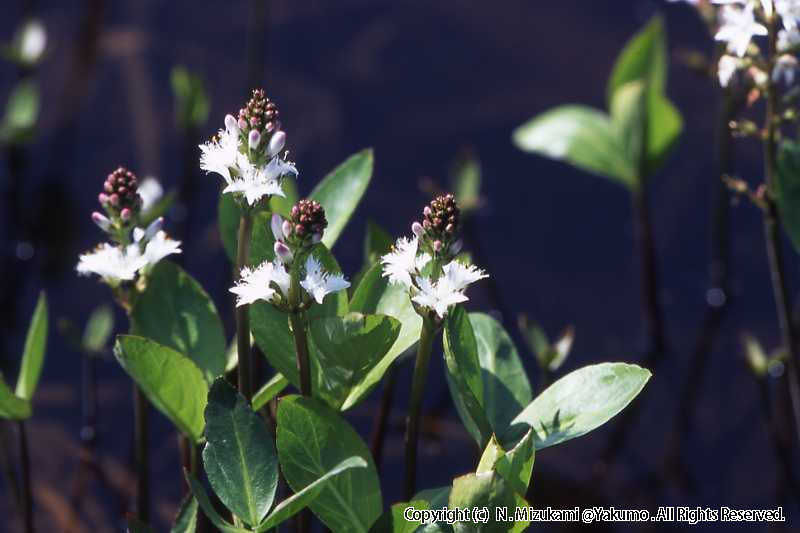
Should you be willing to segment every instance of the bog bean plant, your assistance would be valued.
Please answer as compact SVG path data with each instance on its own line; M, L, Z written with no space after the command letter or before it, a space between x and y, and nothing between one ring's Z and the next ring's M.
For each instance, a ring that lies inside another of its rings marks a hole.
M373 178L374 153L368 148L353 155L315 183L290 156L291 134L278 107L262 88L255 88L238 110L225 115L216 134L198 147L198 162L210 186L219 185L218 231L231 264L230 302L216 303L178 260L186 244L171 237L162 187L121 166L97 182L97 210L89 216L98 229L98 244L76 258L81 282L107 285L109 300L127 315L126 333L115 336L113 354L131 380L136 502L126 521L130 531L152 531L148 437L153 407L175 426L188 453L181 471L187 490L171 531L267 532L292 527L304 533L322 525L332 531L522 531L530 526L526 521L495 522L495 507L528 507L535 459L547 462L547 449L588 433L620 414L644 389L652 372L624 361L593 364L559 376L576 334L571 327L553 342L535 322L521 319L521 335L535 354L543 387L535 394L516 345L500 321L471 305L469 294L477 286L491 282L493 274L473 258L464 235L465 222L476 202L469 180L420 207L406 234L393 237L370 225L365 267L358 273L342 272L333 250ZM690 0L720 45L706 69L729 95L740 95L740 115L728 125L736 138L762 142L765 176L758 184L733 174L722 176L730 194L744 197L763 214L766 250L783 342L779 357L785 364L794 416L800 422L800 385L780 231L782 227L800 251L800 146L791 127L797 120L796 52L800 49L800 2L793 0ZM567 104L537 115L514 131L511 141L520 149L566 163L619 184L631 198L641 265L642 301L652 369L667 349L647 192L680 139L684 120L666 94L668 59L664 23L657 16L628 42L614 65L605 90L606 110ZM434 357L443 357L450 394L464 427L482 454L449 484L420 487L417 460L428 373ZM406 408L402 502L387 501L382 494L375 454L345 417L406 360L413 366ZM45 356L49 328L47 299L42 293L32 314L15 386L0 379L0 417L16 422L21 442L19 507L27 532L35 525L25 428ZM489 523L443 521L424 524L406 519L408 507L421 511L448 508L489 508ZM92 316L80 343L84 352L97 352L113 326L107 307ZM208 103L185 71L175 71L172 81L178 91L195 94L191 113L208 116ZM3 136L22 143L29 119L11 110L0 130ZM755 339L748 337L750 364L764 370L771 362ZM225 331L217 305L232 305L236 331ZM315 184L307 198L297 198L298 180ZM35 53L20 45L8 51L25 59Z

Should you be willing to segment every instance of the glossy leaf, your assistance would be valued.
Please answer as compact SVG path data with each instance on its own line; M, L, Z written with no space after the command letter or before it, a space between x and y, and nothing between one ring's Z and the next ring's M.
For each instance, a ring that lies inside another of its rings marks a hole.
M649 371L636 365L621 363L602 363L581 368L563 377L551 385L536 398L513 420L511 424L526 424L534 429L535 445L537 450L552 446L583 435L605 423L627 406L641 391L651 376Z
M448 505L451 508L457 507L462 508L489 507L489 521L485 524L463 523L456 523L454 527L455 531L488 532L524 531L530 523L526 522L495 522L496 509L504 507L511 513L518 507L528 507L527 503L521 495L517 494L503 478L497 472L491 471L483 473L470 474L455 478L450 494Z
M393 240L387 231L377 224L372 221L368 221L366 231L364 245L364 264L370 266L379 261L380 257L390 251L393 244Z
M443 334L443 338L448 384L458 412L467 429L480 446L484 445L493 433L490 421L484 407L484 384L476 337L468 315L461 305L457 305L451 309L445 321Z
M204 486L191 474L185 471L184 473L192 493L206 516L213 525L220 531L224 533L249 533L249 530L232 525L219 514L210 500Z
M119 335L114 350L116 358L154 406L172 421L175 426L194 442L199 442L203 435L204 422L203 415L207 400L208 386L202 372L191 359L168 347L146 338L130 335Z
M350 302L350 310L366 314L383 314L394 318L400 322L400 330L396 340L390 349L352 392L341 408L347 409L358 402L371 391L373 387L377 384L394 361L402 354L416 344L420 335L422 320L414 310L405 288L398 284L390 284L387 278L382 277L382 268L379 264L372 267L361 280Z
M368 467L346 471L327 483L317 498L310 504L310 508L325 525L334 531L366 532L382 513L382 503L379 480L370 452L356 432L333 410L316 399L297 396L288 396L283 398L279 404L277 416L277 446L282 471L290 487L297 493L346 458L357 456L367 461Z
M429 509L439 509L447 507L451 489L450 486L436 488L423 490L416 494L411 501L424 501ZM439 522L431 524L423 525L417 529L417 533L449 533L453 531L453 527L445 522Z
M220 194L220 198L218 202L217 218L218 230L222 244L229 259L233 263L235 263L237 254L237 236L240 218L240 209L235 200L232 194Z
M610 115L625 152L627 160L637 169L641 169L644 146L646 139L647 125L646 102L647 96L646 87L642 81L632 81L618 88L615 92L610 104Z
M318 201L325 209L328 226L325 231L322 241L328 248L332 248L364 194L371 179L373 170L373 153L371 149L365 149L351 156L327 175L314 189L310 194L309 198Z
M253 395L252 402L252 407L254 411L258 411L263 407L278 394L288 386L289 382L282 374L277 373Z
M545 112L517 128L513 134L513 141L520 149L557 160L563 161L588 172L613 179L626 187L632 187L636 182L637 168L627 157L625 150L608 115L600 111L583 106L565 105Z
M290 175L282 177L281 186L285 196L281 196L275 195L270 198L269 203L269 208L270 212L275 212L286 218L290 217L291 207L299 201L299 196L297 188L296 179Z
M223 379L217 379L211 388L205 413L207 443L203 450L203 462L208 479L217 496L233 513L251 527L258 525L266 515L273 503L278 480L278 466L274 442L264 422L251 408L243 397Z
M40 377L44 359L48 332L48 308L45 293L41 292L39 297L30 322L25 342L15 393L19 398L31 400L36 389Z
M535 454L533 431L529 430L516 446L511 450L506 452L493 434L482 455L476 473L485 473L493 470L499 473L516 493L522 495L526 494L532 474Z
M392 505L373 526L370 531L373 533L414 533L420 527L420 523L412 521L406 520L404 513L406 509L411 508L422 511L430 509L427 503L423 500L411 500L413 501L399 503Z
M309 328L311 338L316 349L316 360L321 370L318 382L329 390L327 394L333 401L332 407L340 407L350 397L351 391L357 387L394 344L400 331L400 323L396 319L383 315L366 315L359 313L349 313L341 317L327 317L312 321Z
M0 377L0 418L12 420L23 420L29 418L32 413L31 401L16 396L4 381Z
M131 314L131 334L149 338L190 357L203 372L209 382L224 372L226 363L226 345L222 323L212 300L198 282L172 261L163 260L156 265L148 279L147 287L138 299Z
M256 529L259 533L274 527L283 522L307 506L317 497L328 482L343 473L351 469L364 468L368 467L367 462L360 457L351 457L344 460L325 474L317 479L276 506L270 514Z
M789 140L785 140L780 144L778 156L778 172L775 189L777 205L781 219L782 224L790 239L796 252L800 252L800 144Z
M171 527L170 533L195 533L197 522L198 502L190 493L183 501L179 509L172 528Z
M653 89L660 92L665 91L668 65L667 47L663 22L660 16L654 16L647 25L630 40L619 55L614 66L608 83L607 96L608 102L611 102L617 89L632 81L642 80Z

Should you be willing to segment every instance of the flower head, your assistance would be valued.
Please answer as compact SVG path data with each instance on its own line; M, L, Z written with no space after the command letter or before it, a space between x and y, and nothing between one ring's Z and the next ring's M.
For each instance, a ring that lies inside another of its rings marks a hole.
M138 178L131 172L123 167L119 167L109 174L103 185L103 191L98 195L98 200L102 207L114 218L120 218L126 222L131 220L138 215L142 207L142 199L138 192Z
M418 254L419 241L417 237L409 238L401 237L396 242L392 251L381 258L381 262L383 265L383 276L388 277L390 282L394 283L398 283L408 288L412 287L412 275L418 274L430 260L431 256L426 253Z
M726 42L728 50L740 57L744 57L753 35L767 35L767 28L755 20L754 13L754 7L752 3L748 3L742 7L737 5L723 5L720 15L721 19L721 25L715 36L715 40ZM723 3L717 1L714 3Z
M322 304L325 296L331 293L346 289L351 285L341 274L332 274L324 271L321 264L313 255L309 254L305 264L306 275L300 284L306 291L318 304Z
M266 166L257 166L244 159L239 162L239 176L229 182L223 193L242 193L248 204L252 207L263 198L275 195L285 196L281 186L281 177L288 174L298 175L294 165L275 156Z
M463 265L457 261L452 261L443 267L443 275L433 283L428 277L416 277L417 292L412 297L412 301L435 312L440 319L444 318L451 306L468 300L464 292L468 285L489 275L471 265L467 266Z
M229 124L208 142L199 146L201 151L200 164L201 169L209 173L216 173L223 177L227 185L232 182L232 169L236 172L240 155L239 151L240 141L238 128L233 124Z
M265 262L253 270L247 267L242 269L239 280L229 291L237 295L237 306L247 305L259 300L271 302L276 301L278 296L284 296L288 295L290 280L289 274L282 263L275 261L273 262Z

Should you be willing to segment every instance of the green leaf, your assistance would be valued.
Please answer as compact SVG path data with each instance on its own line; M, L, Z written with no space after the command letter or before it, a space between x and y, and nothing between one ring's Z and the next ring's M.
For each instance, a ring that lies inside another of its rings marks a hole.
M415 345L419 338L422 324L422 319L414 310L405 288L398 284L390 284L387 278L382 277L382 265L374 265L363 277L352 297L350 304L351 311L367 314L381 314L393 317L400 322L400 330L396 340L390 349L352 392L342 407L343 411L354 405L367 395L380 380L391 365L399 356Z
M421 501L426 503L429 509L439 509L447 507L451 490L450 486L428 489L419 492L412 498L412 502ZM453 531L452 526L444 522L436 522L438 523L424 525L418 528L417 533L449 533Z
M114 350L115 355L120 364L136 383L151 403L169 419L181 431L194 442L198 442L202 439L204 426L203 413L207 401L208 385L201 371L191 359L168 347L146 338L130 335L119 335Z
M96 308L91 314L86 324L83 335L82 341L82 345L84 349L92 353L97 353L102 351L106 346L110 337L113 332L114 322L114 317L113 312L110 306L105 304Z
M288 396L283 398L279 404L277 416L277 447L283 474L292 490L298 492L312 483L344 459L355 455L367 461L367 467L345 472L327 483L317 498L310 504L310 508L325 525L334 531L367 532L372 524L383 513L379 479L369 450L355 431L333 410L316 399L297 396Z
M476 337L468 315L462 306L458 305L450 311L445 321L443 337L448 384L458 412L467 429L481 447L487 442L493 432L489 418L484 407L484 384Z
M347 470L355 468L365 468L369 466L366 461L360 457L351 457L342 461L335 467L295 494L278 504L272 512L256 529L257 532L262 532L274 527L283 522L311 503L317 497L321 491L329 481Z
M413 501L399 503L392 505L373 526L370 531L373 533L414 533L420 526L419 522L407 521L404 514L407 508L411 508L422 511L430 509L427 503L423 500L411 500Z
M172 528L171 527L170 533L195 533L197 522L197 518L198 504L196 499L189 493L184 499L179 509Z
M15 144L26 142L30 139L39 114L39 91L35 82L29 79L21 80L15 87L7 99L5 116L0 124L0 142Z
M267 212L258 212L253 217L253 225L251 239L251 243L250 264L254 266L259 265L265 261L270 261L275 258L274 247L275 239L271 229L271 213Z
M393 244L393 240L387 231L377 224L372 221L368 221L367 224L364 245L364 264L370 266L379 261L380 257L390 251Z
M29 400L16 396L0 376L0 418L14 420L23 420L29 418L32 413L32 406Z
M177 265L167 260L162 260L156 266L148 278L147 288L137 300L131 315L131 334L149 338L190 357L203 372L206 380L210 382L224 372L226 363L226 345L222 323L212 300L197 281Z
M783 226L789 237L796 252L800 252L800 144L790 140L785 140L780 144L777 158L778 170L775 191L777 205Z
M178 124L183 128L196 128L203 125L208 119L210 104L202 78L182 66L175 66L171 72L171 83L175 105Z
M606 113L586 107L574 105L564 105L545 112L517 128L513 134L513 141L518 148L553 159L563 161L588 172L615 180L626 187L632 187L636 182L637 168L628 158L611 121Z
M474 333L481 372L483 393L482 407L487 421L493 432L501 437L502 442L507 443L511 440L507 434L511 421L532 399L531 387L520 358L511 338L500 323L488 315L480 313L469 313L469 320Z
M297 188L296 179L290 175L282 178L281 186L285 196L281 196L275 195L270 198L269 205L269 210L279 214L284 218L290 218L291 208L299 201L299 196Z
M45 294L41 291L27 333L15 394L22 399L31 400L36 389L41 373L45 352L48 329L48 308Z
M332 248L360 201L371 179L373 168L373 153L371 149L365 149L351 156L327 175L314 189L310 194L308 198L318 201L325 209L328 226L325 231L322 241L328 248Z
M651 93L647 103L648 109L647 144L647 158L644 169L644 176L649 177L657 171L672 152L680 139L683 129L683 119L676 107L661 93Z
M534 429L536 450L552 446L583 435L605 423L627 406L641 391L651 376L651 372L636 365L622 363L602 363L581 368L563 377L551 385L536 398L513 420L512 424L525 423Z
M258 411L284 389L288 386L289 382L282 374L276 373L272 378L253 395L252 402L252 407L254 411Z
M183 471L192 493L206 516L216 528L224 533L249 533L249 530L234 526L225 520L216 510L209 498L204 486L191 474L186 471Z
M217 379L211 388L205 413L207 443L203 450L203 461L209 482L220 500L238 517L251 527L258 525L266 515L273 503L278 480L277 458L273 440L264 422L250 407L245 399L229 384L223 379Z
M237 254L237 237L241 211L232 194L220 194L220 198L218 204L218 229L221 240L226 253L230 261L235 263Z
M455 507L464 508L489 507L489 520L487 524L465 523L456 523L454 527L455 531L487 532L524 531L530 523L526 522L495 522L496 509L505 507L513 515L515 507L528 507L527 503L522 496L514 492L508 483L497 472L491 471L483 473L470 474L455 478L450 494L448 505L451 509Z
M647 96L646 87L642 81L633 81L627 83L616 90L611 101L610 112L612 122L617 131L627 158L635 168L640 169L642 158L644 154L643 150L647 129L646 100Z
M482 455L476 473L485 473L493 470L499 473L516 493L522 495L526 494L532 473L535 455L533 433L530 429L520 442L509 453L505 451L493 434Z
M607 99L609 103L613 100L614 94L618 88L632 81L643 80L655 91L663 92L666 87L668 61L666 40L663 22L660 16L654 16L647 25L628 42L618 57L608 83L607 94Z
M356 388L391 348L398 336L401 325L396 319L383 315L367 315L352 312L342 317L326 317L310 322L310 335L316 350L316 360L321 370L319 382L326 387L328 396L334 399L333 407L340 407L350 396L351 391Z

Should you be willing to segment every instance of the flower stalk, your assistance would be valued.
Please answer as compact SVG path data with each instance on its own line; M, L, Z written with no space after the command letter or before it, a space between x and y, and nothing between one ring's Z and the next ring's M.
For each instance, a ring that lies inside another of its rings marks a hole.
M417 455L421 406L425 388L434 338L438 328L432 320L424 318L419 340L412 381L411 394L406 422L405 450L404 495L405 500L409 502L415 493L416 483Z
M299 308L301 296L298 263L292 269L290 286L289 291L289 303L291 310L289 318L294 340L296 352L296 361L298 373L300 381L300 391L302 395L310 397L312 393L310 362L307 338L306 323L303 311Z
M238 369L238 386L240 393L250 402L253 394L252 371L252 360L250 338L249 315L249 305L242 305L235 308L237 339ZM252 216L247 209L243 209L240 218L237 243L237 278L243 269L248 266L250 257L250 248L252 232Z
M32 488L30 470L30 461L28 440L24 421L20 420L18 424L19 443L21 463L21 500L23 516L24 531L27 533L34 533Z

